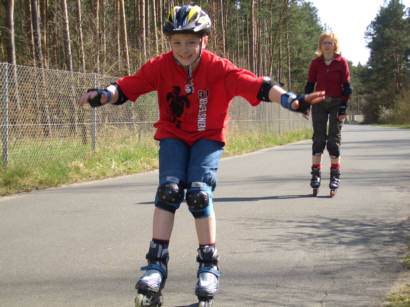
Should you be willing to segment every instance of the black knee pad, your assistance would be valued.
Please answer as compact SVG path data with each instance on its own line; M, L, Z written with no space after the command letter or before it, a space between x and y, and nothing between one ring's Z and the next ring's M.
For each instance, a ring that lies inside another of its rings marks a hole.
M191 190L187 192L186 197L186 201L190 210L200 210L206 208L209 204L209 196L207 192L202 190Z
M155 205L160 208L173 213L178 209L184 197L184 191L183 187L181 183L171 182L167 182L160 185L157 190Z
M211 215L213 211L212 198L212 187L207 184L203 182L193 182L189 184L186 195L186 201L190 211L194 218L202 218L207 217Z
M313 140L312 149L312 155L321 154L322 154L325 148L326 144L327 143L323 141L319 141Z
M340 148L339 150L340 144L336 142L330 142L328 141L327 145L327 149L331 157L338 158L340 155Z

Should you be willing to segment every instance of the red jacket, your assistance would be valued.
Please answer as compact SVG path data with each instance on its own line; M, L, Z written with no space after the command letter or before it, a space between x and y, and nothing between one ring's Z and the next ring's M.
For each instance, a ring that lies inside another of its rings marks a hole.
M153 91L157 91L159 108L159 119L154 125L157 129L154 138L158 140L169 137L180 139L191 145L199 139L206 139L219 141L225 143L225 136L229 121L228 110L233 97L242 96L252 105L257 105L261 102L257 98L263 79L246 70L238 68L228 60L220 57L206 50L203 50L199 66L193 71L192 76L194 90L193 94L187 94L184 88L187 83L187 71L176 62L171 51L151 59L134 75L124 77L115 81L129 100L134 101L141 95Z
M316 83L316 91L326 91L326 96L333 97L340 97L347 101L348 97L343 96L343 87L346 82L350 82L350 74L347 60L338 54L333 60L329 66L325 64L323 56L318 57L312 60L309 70L308 78L308 82L312 83Z

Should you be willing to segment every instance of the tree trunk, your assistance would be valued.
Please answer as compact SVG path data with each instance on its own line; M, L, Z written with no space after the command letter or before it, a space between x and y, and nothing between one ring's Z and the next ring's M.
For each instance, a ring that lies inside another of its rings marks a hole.
M66 0L61 0L61 5L63 10L64 28L64 38L66 53L66 61L68 70L71 74L71 113L73 116L73 118L70 118L71 124L71 129L75 135L78 135L78 126L77 128L78 120L78 114L77 109L75 88L74 86L75 82L74 77L72 73L73 69L72 60L71 46L69 26L69 21L68 16L67 5Z
M86 71L85 57L84 48L83 36L82 25L82 19L81 4L81 0L77 0L76 2L77 6L77 18L78 22L77 26L79 38L80 50L80 55L81 71L85 73Z
M64 41L66 56L66 60L67 70L69 71L73 71L72 58L71 48L70 35L69 24L67 6L66 0L61 0L61 6L63 11L64 35Z
M48 25L47 11L48 5L48 0L40 0L40 8L41 24L41 34L42 46L43 50L42 50L44 61L44 67L47 68L50 66L49 59L47 48L48 44L47 36L48 32L47 33Z
M114 5L114 33L116 44L115 43L116 48L117 68L118 72L122 71L122 67L121 46L121 42L120 23L120 19L119 14L120 16L119 2L115 0Z
M158 55L159 53L158 35L157 28L157 19L156 4L156 0L153 0L152 3L152 19L154 23L153 28L154 37L155 47L155 55Z
M126 61L126 69L127 75L130 75L130 68L129 57L128 46L127 33L126 20L125 13L124 0L119 0L120 15L121 25L121 34L123 46L123 55Z
M164 51L166 47L165 39L163 31L163 19L164 5L163 0L159 0L159 24L160 30L159 28L161 35L161 52L165 52Z
M39 22L38 4L37 0L31 0L32 15L32 19L34 38L35 45L36 57L41 69L40 68L39 83L35 82L35 86L40 85L39 96L37 103L38 107L41 111L41 123L44 128L44 134L47 136L51 136L52 134L50 114L48 104L46 99L45 90L46 86L45 81L43 56L42 53L41 36ZM38 90L36 87L36 93Z
M105 5L105 1L107 0L101 0L101 8L102 14L101 19L101 47L102 67L102 72L103 74L106 73L106 69L107 63L106 59L107 57L107 53L106 34L106 24Z
M27 27L26 28L28 41L29 43L29 47L31 52L32 60L33 61L32 66L36 67L37 65L36 60L35 45L34 43L33 24L32 22L28 22L26 23ZM26 1L26 8L25 6L26 12L26 19L30 21L32 20L32 16L31 3L30 1Z
M96 67L96 71L99 75L100 71L100 37L99 18L99 0L94 0L94 18L95 26L95 40L94 44L96 53L95 55L96 59L95 63Z
M77 8L77 26L79 38L80 50L79 52L80 54L81 71L84 73L86 72L85 58L84 49L83 35L82 26L82 17L81 0L77 0L76 2ZM79 117L80 128L81 134L82 144L85 144L84 145L88 143L87 132L87 128L85 124L85 113L84 109L79 109L78 117Z
M225 28L224 15L223 0L220 0L220 9L221 21L221 25L222 43L222 54L225 58L226 54L226 50L225 45L226 45L225 38Z
M256 39L255 35L256 31L255 18L255 0L250 0L250 51L250 70L255 73L256 71L256 63L255 59L256 51Z
M142 50L142 63L144 63L147 59L147 55L146 36L145 17L145 0L140 0L140 39Z
M291 78L291 63L290 44L289 35L289 31L288 18L286 21L286 37L287 55L287 73L288 71L287 80L287 89L290 90L292 89Z
M12 66L12 77L11 77L13 85L12 88L12 93L14 92L13 98L14 98L18 110L20 110L20 100L18 84L16 61L15 43L14 20L14 0L8 0L7 15L8 39L8 61Z
M273 57L275 52L276 46L280 33L280 29L282 21L287 12L288 2L290 0L284 0L283 3L282 9L280 14L278 23L275 30L274 39L272 46L271 52L270 53L269 70L269 74L272 75L273 71Z

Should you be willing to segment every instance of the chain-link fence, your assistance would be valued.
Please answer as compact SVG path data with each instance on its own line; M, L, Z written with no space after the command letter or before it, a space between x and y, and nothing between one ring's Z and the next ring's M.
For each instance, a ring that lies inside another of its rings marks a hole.
M93 109L88 111L78 107L78 98L90 88L101 88L116 80L116 77L102 75L44 69L1 63L0 71L1 83L1 137L2 165L7 166L13 163L27 163L32 165L52 159L58 159L63 156L69 151L71 155L78 150L78 155L86 153L91 154L97 150L100 143L124 142L124 136L131 135L141 138L148 136L152 138L154 131L152 125L158 120L158 110L155 92L139 98L136 103L128 102L120 106L109 105L102 108ZM265 133L280 134L299 129L307 128L311 126L310 122L303 119L300 115L281 109L279 105L263 103L256 107L252 107L240 98L235 98L230 108L231 123L228 134L234 131L244 132L257 131Z

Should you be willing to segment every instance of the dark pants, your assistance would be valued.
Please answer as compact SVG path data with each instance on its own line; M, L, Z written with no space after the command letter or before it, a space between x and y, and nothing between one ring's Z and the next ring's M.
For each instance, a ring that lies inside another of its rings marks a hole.
M336 158L340 156L341 131L343 122L338 119L338 110L341 99L327 97L325 101L312 105L312 120L314 133L312 138L313 142L312 149L312 154L317 155L322 154L325 148L326 147L331 157Z

